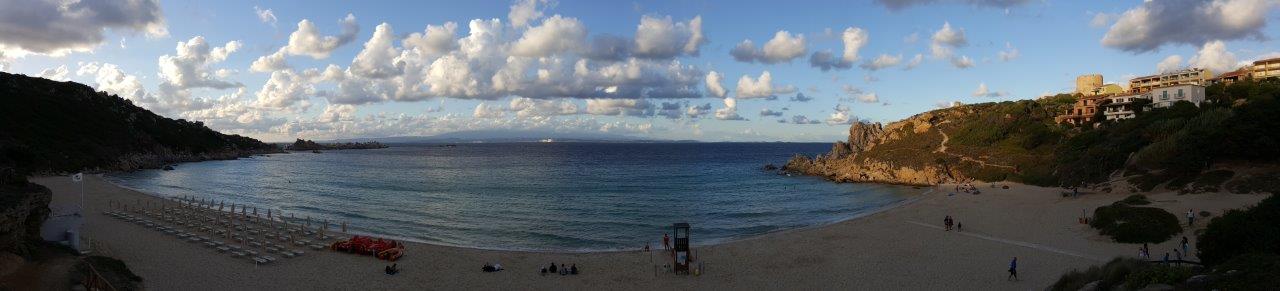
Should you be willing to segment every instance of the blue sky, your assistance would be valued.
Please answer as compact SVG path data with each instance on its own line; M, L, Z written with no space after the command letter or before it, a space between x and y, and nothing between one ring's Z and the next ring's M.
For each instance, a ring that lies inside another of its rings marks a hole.
M1239 63L1277 55L1275 0L1161 1L907 0L777 2L773 1L285 1L82 1L84 8L40 10L54 0L4 0L6 7L35 7L0 13L0 49L0 66L5 71L76 81L135 100L137 104L167 116L202 121L215 129L277 142L298 137L324 139L436 134L466 130L496 129L610 133L652 138L716 141L827 141L843 139L850 121L889 122L955 102L970 103L1023 99L1072 90L1075 75L1101 72L1109 82L1124 83L1131 77L1183 66L1235 69ZM408 36L455 22L452 37L431 44L438 52L409 55ZM464 44L473 18L484 24L496 18L498 36L486 46ZM376 47L390 53L355 61L383 23L389 29L387 46ZM617 58L593 57L595 40L605 35L623 41ZM660 37L640 39L638 25L645 18L671 27ZM827 51L845 67L825 71L809 62L815 53ZM744 74L754 83L767 70L772 90L738 90ZM304 19L312 23L316 39L289 41ZM755 61L744 61L730 53L745 40L751 40ZM710 89L707 79L710 72L719 74L729 103ZM280 52L287 66L254 67L255 61ZM495 85L499 71L515 74L512 81ZM530 15L522 26L512 19L513 9ZM850 28L864 36L852 44L843 37ZM768 50L780 30L790 35ZM585 72L597 78L574 75L580 62ZM641 46L667 53L643 55ZM180 42L188 45L185 57L176 48ZM793 101L798 92L813 100ZM486 53L463 53L470 46ZM871 63L883 54L879 69ZM908 65L919 54L919 65ZM857 45L856 54L843 53ZM780 115L761 115L767 109ZM354 22L341 23L350 14Z

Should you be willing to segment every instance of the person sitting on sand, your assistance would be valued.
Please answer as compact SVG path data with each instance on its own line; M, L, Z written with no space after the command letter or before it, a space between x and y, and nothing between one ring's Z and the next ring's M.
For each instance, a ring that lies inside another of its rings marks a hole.
M550 273L555 274L557 273L557 266L553 261L548 268L547 268Z
M486 264L482 267L482 271L487 272L495 272L503 270L500 264L496 264L484 263Z
M576 264L572 264L570 268L570 272L568 272L572 275L577 275L579 272L577 266L576 268Z
M540 274L543 276L546 276L548 272L548 269L544 267L545 268L541 268Z
M562 275L568 275L568 271L570 271L562 264L561 263L559 270L560 270L559 274Z
M962 231L962 223L958 223L957 221L956 226L956 230L959 231L957 232Z
M394 275L398 273L399 272L398 268L396 264L392 264L394 265L387 266L384 268L384 272L388 275Z

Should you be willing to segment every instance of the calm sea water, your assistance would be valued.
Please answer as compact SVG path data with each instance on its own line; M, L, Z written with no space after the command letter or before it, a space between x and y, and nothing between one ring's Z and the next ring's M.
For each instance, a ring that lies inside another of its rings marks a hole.
M830 144L736 143L506 143L502 144L460 144L455 147L409 145L373 150L327 151L319 155L307 152L234 160L182 164L171 171L151 170L107 175L111 182L160 196L192 196L257 207L264 216L268 208L302 217L350 222L349 230L437 244L490 249L553 251L592 251L640 248L648 241L655 245L674 222L690 222L693 227L692 237L694 244L711 244L779 231L836 222L904 200L920 191L900 186L832 183L813 177L788 177L760 170L764 163L782 164L795 153L811 155L828 151Z

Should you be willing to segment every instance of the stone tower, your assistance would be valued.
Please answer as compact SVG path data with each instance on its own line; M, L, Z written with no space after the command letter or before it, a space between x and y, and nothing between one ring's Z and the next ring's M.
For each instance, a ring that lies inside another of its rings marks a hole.
M1085 75L1077 76L1076 83L1076 93L1086 95L1093 95L1096 89L1100 88L1103 84L1103 76L1099 74L1089 74Z

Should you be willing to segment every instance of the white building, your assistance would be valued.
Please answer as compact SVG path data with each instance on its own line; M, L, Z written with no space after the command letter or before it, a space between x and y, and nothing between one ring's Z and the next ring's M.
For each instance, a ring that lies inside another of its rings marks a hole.
M1150 99L1140 94L1126 94L1124 95L1118 95L1107 97L1102 106L1105 119L1109 121L1133 118L1136 117L1136 104L1133 102L1138 99Z
M1184 84L1155 88L1150 91L1142 94L1152 100L1152 106L1155 108L1160 108L1172 106L1175 102L1182 101L1188 101L1198 106L1205 101L1205 86L1194 84Z

